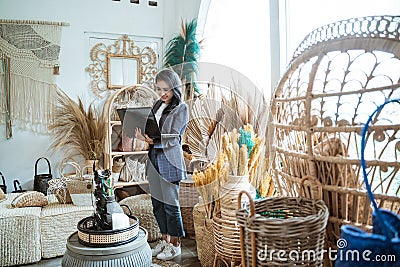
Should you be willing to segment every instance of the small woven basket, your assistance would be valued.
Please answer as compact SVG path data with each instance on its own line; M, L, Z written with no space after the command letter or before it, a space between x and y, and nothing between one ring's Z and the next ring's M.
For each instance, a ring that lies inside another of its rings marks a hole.
M91 175L83 175L84 168L89 168L88 165L80 169L80 167L77 163L73 162L66 162L61 165L63 166L70 165L74 167L76 171L74 175L63 176L66 182L67 188L71 198L74 205L89 206L93 204L93 194L94 188ZM62 173L62 168L59 173Z
M186 180L182 180L180 184L179 193L179 198L180 206L183 207L194 207L198 202L199 204L199 197L200 195L195 185L194 180L188 179Z
M323 266L324 248L324 236L329 214L328 209L324 201L301 197L279 197L267 198L253 201L247 192L243 191L239 194L238 201L240 204L243 193L251 200L244 208L239 208L236 214L237 220L240 227L240 244L242 256L242 266L288 266L288 260L290 256L290 266ZM304 180L310 177L302 179L301 188L303 188ZM309 192L312 192L309 186ZM320 193L322 196L322 187Z
M159 240L161 238L161 234L155 217L153 213L153 209L152 205L151 196L148 194L142 194L138 195L132 196L122 199L119 203L122 207L126 214L129 211L124 207L125 205L129 207L133 214L137 216L140 221L141 227L147 230L148 234L148 242Z

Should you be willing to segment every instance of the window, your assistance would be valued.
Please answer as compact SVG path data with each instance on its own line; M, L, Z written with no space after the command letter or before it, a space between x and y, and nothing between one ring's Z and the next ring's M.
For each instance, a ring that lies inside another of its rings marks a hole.
M248 77L260 90L265 90L269 84L269 27L268 22L269 6L268 1L262 0L252 0L248 1L234 0L213 0L209 2L209 8L203 34L203 47L201 57L202 62L218 63L229 67Z

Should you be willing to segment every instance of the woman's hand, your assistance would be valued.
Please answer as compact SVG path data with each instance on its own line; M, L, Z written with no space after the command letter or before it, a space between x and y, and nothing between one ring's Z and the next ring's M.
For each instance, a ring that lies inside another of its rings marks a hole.
M135 138L136 138L140 140L144 141L150 144L154 144L153 139L148 136L147 134L143 135L140 128L136 128L135 131Z

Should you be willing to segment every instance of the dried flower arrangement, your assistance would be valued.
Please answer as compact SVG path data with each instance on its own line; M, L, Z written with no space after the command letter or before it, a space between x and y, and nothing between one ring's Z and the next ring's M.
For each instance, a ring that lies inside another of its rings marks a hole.
M222 137L222 149L219 153L216 163L210 164L205 170L201 171L194 170L193 179L195 180L195 184L203 200L208 218L211 218L214 213L219 213L219 191L221 185L227 181L227 175L242 176L249 176L249 182L252 181L257 174L256 170L260 161L261 157L260 157L263 144L263 139L255 134L253 128L249 123L238 130L234 129L228 133L224 133Z
M66 158L68 158L80 155L87 160L99 160L103 154L104 142L105 124L98 112L91 103L86 111L80 98L78 98L78 104L62 91L58 89L57 96L57 104L54 108L54 119L49 128L52 138L54 139L50 146L53 150L62 150Z

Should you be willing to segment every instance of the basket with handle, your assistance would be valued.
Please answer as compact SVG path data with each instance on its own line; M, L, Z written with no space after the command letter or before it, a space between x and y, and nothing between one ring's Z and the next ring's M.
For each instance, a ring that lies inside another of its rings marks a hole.
M15 179L13 182L14 190L10 193L22 193L27 191L23 189L22 188L22 187L19 181L20 180Z
M371 188L375 179L368 180L368 174L376 175L376 167L387 169L392 168L399 165L397 160L391 161L389 156L377 160L371 158L371 153L366 160L366 147L367 141L373 142L377 133L383 125L375 122L379 121L378 116L384 116L386 121L387 118L382 111L385 106L389 104L400 104L400 98L386 101L375 110L369 117L363 128L361 135L361 156L360 163L368 197L372 206L372 233L367 232L359 228L352 225L345 225L341 227L341 234L338 243L338 257L334 267L344 267L356 265L364 267L371 266L400 266L400 221L399 210L396 212L381 208L384 206L384 199L377 203ZM396 154L400 149L400 141L396 140L398 130L394 130L391 139L396 141L393 148ZM350 255L358 254L358 258L344 257L341 255ZM400 124L395 124L391 123L391 128L396 129ZM375 259L388 259L381 262L376 262ZM397 206L400 202L397 197Z
M91 175L85 177L82 173L87 165L80 170L80 165L72 161L68 161L63 163L61 168L60 173L65 180L68 191L71 197L72 203L79 206L92 206L94 198L93 195L94 188L92 179L93 180ZM63 168L69 165L73 166L75 169L75 174L70 175L65 177L62 173Z
M322 200L313 199L304 197L276 197L260 199L253 201L249 193L245 191L240 191L238 198L238 209L236 213L237 220L240 230L240 241L242 266L288 266L289 261L291 266L322 266L324 253L324 236L328 218L328 209ZM319 197L322 197L322 189L319 185L316 189L311 186L319 183L309 176L302 178L300 187L301 196L304 191L314 195L317 190ZM250 202L241 208L242 199L242 195L246 195ZM310 179L313 181L306 184L305 181Z
M47 195L47 190L49 186L48 183L52 178L51 167L50 163L48 159L44 157L38 158L35 164L34 186L34 191L42 192L43 194ZM48 169L48 173L44 173L38 174L37 166L40 160L44 159L47 163Z
M0 185L0 189L6 194L7 192L7 188L5 180L5 178L2 173L1 171L0 174L2 178L2 185Z
M78 177L80 176L80 172L79 165L76 165L78 164L74 162L71 164L67 164L68 160L64 159L60 164L59 173L60 177L51 179L48 183L49 185L48 191L56 196L57 199L59 203L64 204L69 204L73 203L71 197L70 193L67 187L67 180L71 179L73 177ZM64 174L64 169L67 165L71 165L75 168L75 173Z

